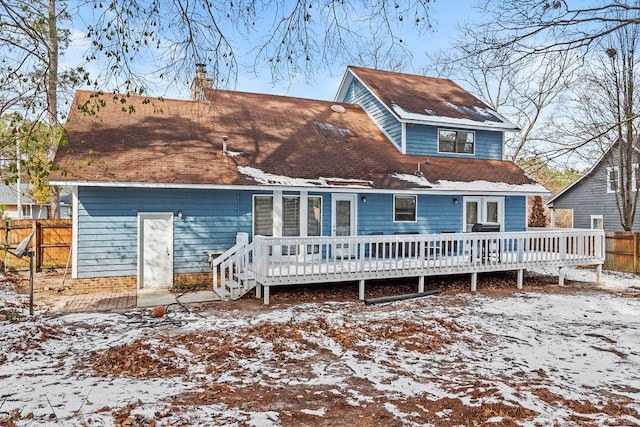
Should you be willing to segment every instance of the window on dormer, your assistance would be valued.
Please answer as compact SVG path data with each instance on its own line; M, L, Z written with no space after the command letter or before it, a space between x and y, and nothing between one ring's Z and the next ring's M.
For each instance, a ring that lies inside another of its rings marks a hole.
M444 153L474 154L475 150L475 132L440 129L438 132L438 151Z

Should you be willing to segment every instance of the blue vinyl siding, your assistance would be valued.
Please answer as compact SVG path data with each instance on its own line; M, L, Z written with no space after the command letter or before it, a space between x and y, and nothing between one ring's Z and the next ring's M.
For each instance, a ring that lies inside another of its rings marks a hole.
M422 195L417 198L418 209L416 222L393 222L393 194L372 194L367 196L367 202L363 204L360 198L358 204L358 234L367 235L374 233L381 233L389 235L399 232L415 232L423 234L438 233L445 231L462 232L462 203L455 205L453 201L453 196L442 196Z
M387 134L393 144L400 150L402 142L402 126L399 120L358 81L354 79L347 91L344 102L359 104L382 130Z
M174 273L208 272L205 250L226 250L234 244L238 232L252 233L252 191L97 188L80 187L78 194L78 278L137 275L138 212L184 212L183 221L174 216L173 224L174 238ZM437 233L462 231L463 203L453 203L454 196L462 202L462 195L418 195L417 222L393 222L393 194L370 194L362 193L357 196L357 231L361 236L376 233L391 235L397 232ZM521 231L526 229L526 201L524 196L505 197L505 231ZM308 193L322 197L322 236L331 236L331 193ZM367 199L367 203L361 202L363 194ZM271 194L267 190L259 194Z
M415 232L423 234L449 232L462 232L463 216L463 198L461 194L456 196L418 195L418 218L416 222L393 222L393 194L372 194L367 196L367 202L363 203L358 198L358 234L365 235L381 233L385 235L391 235L398 232ZM526 231L526 196L507 196L504 202L504 231ZM454 197L461 201L457 204L453 204Z
M175 212L181 209L184 213L184 220L174 218L174 273L190 273L207 271L205 250L224 250L234 245L237 231L251 231L250 194L233 191L210 191L155 189L122 189L88 188L79 188L78 225L78 278L137 275L137 247L138 231L137 212ZM249 211L240 211L249 207Z
M416 125L410 126L406 127L407 131L406 144L407 154L416 155L470 158L502 160L503 156L503 133L499 131L475 130L475 155L448 153L438 153L438 129L465 130L469 129L441 126Z
M513 232L526 231L527 224L526 201L526 196L509 196L505 197L504 206L504 210L505 222L504 231Z

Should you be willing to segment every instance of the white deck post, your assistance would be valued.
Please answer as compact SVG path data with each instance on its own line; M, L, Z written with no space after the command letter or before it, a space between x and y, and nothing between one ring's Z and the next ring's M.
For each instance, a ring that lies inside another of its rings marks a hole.
M597 267L596 283L599 285L602 285L602 264L599 264Z
M256 298L262 298L262 285L258 283L256 283Z
M419 278L418 287L418 293L420 293L424 292L424 284L425 278L424 276L420 276Z
M269 305L269 286L264 286L263 292L264 296L264 305Z
M524 271L523 269L519 269L517 275L517 289L522 289L523 287L523 281Z
M564 286L564 278L565 274L562 267L560 267L558 271L559 277L559 286Z
M365 299L365 280L360 280L359 283L359 300L362 301Z
M471 290L472 292L476 292L477 290L477 272L473 272L472 274L471 272Z

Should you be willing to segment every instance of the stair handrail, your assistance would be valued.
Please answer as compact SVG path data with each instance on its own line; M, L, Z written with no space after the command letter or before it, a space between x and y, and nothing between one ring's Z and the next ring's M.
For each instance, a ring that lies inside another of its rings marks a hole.
M211 261L211 267L213 275L213 286L214 288L218 286L218 267L224 262L228 260L232 257L238 252L249 245L248 236L246 233L238 233L237 240L236 244L221 254Z

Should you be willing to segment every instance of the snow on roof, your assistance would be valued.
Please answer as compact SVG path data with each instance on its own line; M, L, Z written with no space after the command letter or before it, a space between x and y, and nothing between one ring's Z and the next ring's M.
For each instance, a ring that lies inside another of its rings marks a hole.
M467 192L482 192L491 193L495 192L508 193L539 193L548 194L549 192L545 187L540 184L510 184L498 182L490 182L482 180L478 180L467 182L440 180L436 182L430 182L423 176L408 174L393 173L391 177L407 182L415 184L421 187L450 192L454 191Z
M265 172L259 169L247 166L239 166L238 171L243 174L252 178L259 183L267 185L274 185L294 187L342 187L347 186L354 187L369 188L374 184L370 181L366 181L353 179L339 178L327 178L321 177L317 179L297 178L280 175L276 175L271 173Z
M485 120L474 120L466 118L458 118L435 115L434 110L425 109L425 114L415 113L406 111L397 104L392 104L392 108L400 118L404 120L425 122L444 125L464 127L477 127L507 130L516 130L516 127L507 121L503 121L495 117L490 110L485 110L475 107L473 111L478 115L485 118ZM450 107L460 111L462 107L456 106L453 104L447 103Z

